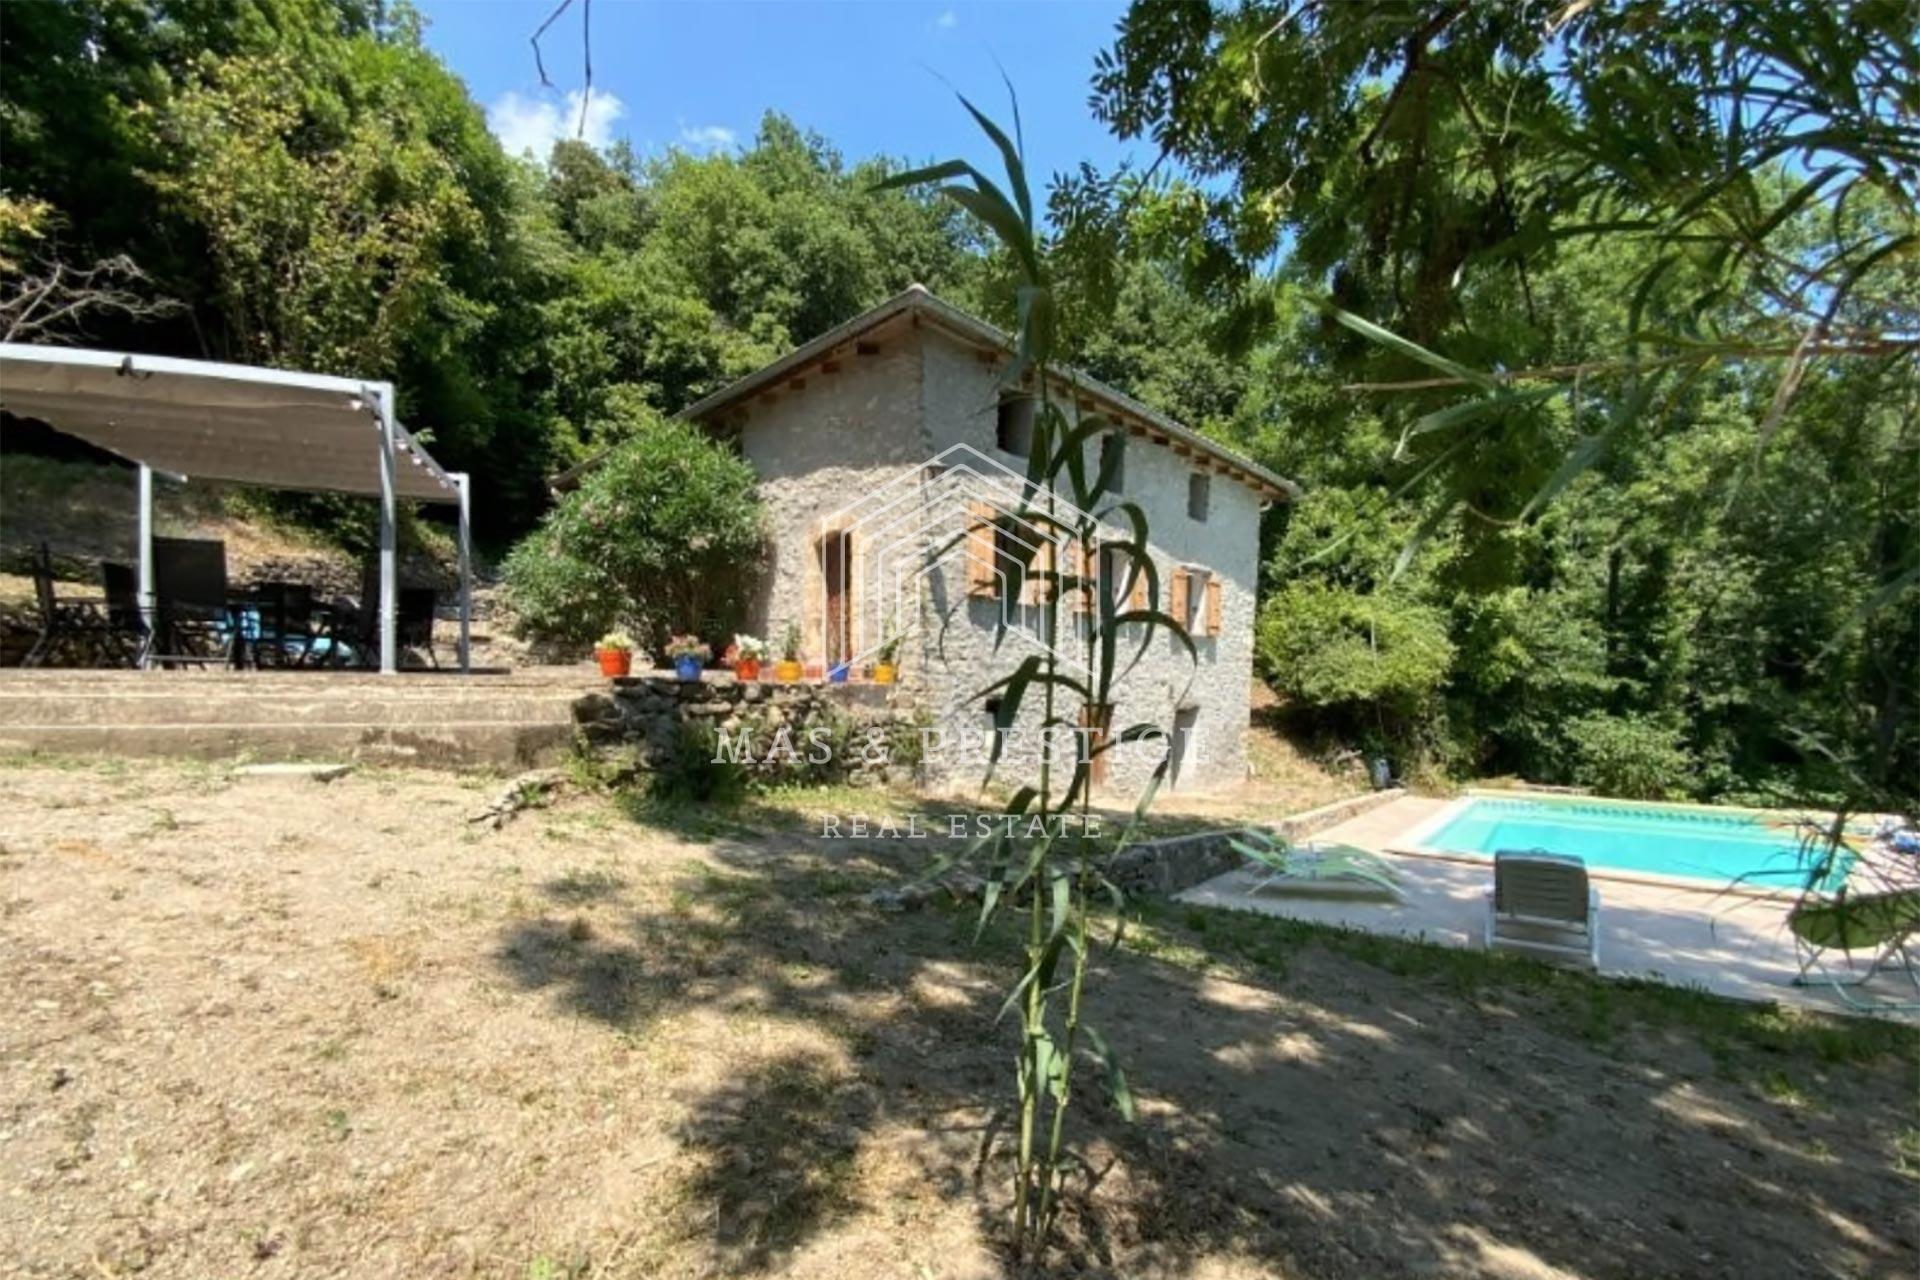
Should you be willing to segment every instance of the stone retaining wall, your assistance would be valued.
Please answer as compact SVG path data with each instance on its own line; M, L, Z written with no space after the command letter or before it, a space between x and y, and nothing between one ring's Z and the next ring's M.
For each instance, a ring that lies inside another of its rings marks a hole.
M574 718L585 744L598 755L615 757L639 770L658 770L672 759L683 730L705 725L732 744L747 744L741 760L756 777L804 776L817 780L873 784L914 779L919 759L918 721L909 707L893 700L890 687L864 684L741 682L725 672L707 672L700 681L681 681L668 674L645 674L614 680L607 692L586 695L574 705Z

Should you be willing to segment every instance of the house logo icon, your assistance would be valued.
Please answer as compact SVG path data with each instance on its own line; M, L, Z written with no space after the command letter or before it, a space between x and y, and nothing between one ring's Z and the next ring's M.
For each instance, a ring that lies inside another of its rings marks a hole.
M1091 557L1082 533L1097 528L1097 518L969 445L958 444L820 520L816 545L825 598L818 641L830 667L858 667L920 630L929 613L943 613L932 579L946 589L963 583L965 598L945 601L944 613L971 612L977 623L982 602L991 602L995 641L1012 640L1053 655L1065 667L1084 673L1088 667L1068 605L1091 587Z

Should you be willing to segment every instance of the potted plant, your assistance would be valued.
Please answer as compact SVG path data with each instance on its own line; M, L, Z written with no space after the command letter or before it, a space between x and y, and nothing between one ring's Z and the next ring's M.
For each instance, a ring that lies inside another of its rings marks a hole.
M711 649L694 635L673 635L665 648L665 654L672 661L678 678L682 681L699 681L704 663L711 657Z
M602 636L595 644L595 654L602 676L610 678L624 677L630 675L632 658L635 642L625 631L615 630Z
M781 646L781 659L775 666L776 679L784 683L793 683L799 681L802 675L802 665L800 661L801 634L797 622L789 621L784 629Z
M899 636L889 626L884 640L877 653L872 675L874 683L884 685L893 684L897 678L897 659L901 641Z
M745 683L759 679L761 664L767 653L767 644L757 637L745 634L736 634L733 646L735 652L734 669L737 678Z

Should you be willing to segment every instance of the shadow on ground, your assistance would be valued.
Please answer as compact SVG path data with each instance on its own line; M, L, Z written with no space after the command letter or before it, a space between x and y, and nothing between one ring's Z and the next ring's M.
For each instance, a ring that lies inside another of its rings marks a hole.
M1283 922L1147 907L1127 947L1102 959L1089 1012L1125 1061L1143 1111L1138 1124L1122 1124L1088 1070L1081 1073L1072 1126L1082 1164L1069 1182L1059 1262L1095 1276L1185 1275L1201 1257L1222 1259L1228 1275L1908 1276L1920 1262L1911 1205L1917 1189L1910 1033L1854 1030L1673 992L1648 992L1479 957L1438 961L1411 944L1354 940ZM703 1242L720 1274L752 1275L862 1216L969 1209L987 1241L1001 1240L1011 1146L1006 1124L1014 1028L995 1019L1013 956L1004 930L975 947L971 906L955 903L889 916L861 904L863 890L897 881L927 855L903 842L820 841L794 832L763 838L721 821L705 825L659 892L641 893L619 877L544 886L547 911L504 932L495 959L519 987L616 1034L640 1036L694 1009L793 1032L723 1065L688 1103L678 1141L691 1158L679 1192L685 1241Z

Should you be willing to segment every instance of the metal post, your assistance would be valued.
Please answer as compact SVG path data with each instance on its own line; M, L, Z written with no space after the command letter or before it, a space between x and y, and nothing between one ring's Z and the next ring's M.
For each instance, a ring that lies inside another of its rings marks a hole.
M137 470L138 510L137 519L137 605L141 619L149 635L157 624L153 550L153 470L147 463L139 463ZM145 647L141 655L141 664L145 666Z
M380 441L380 569L379 634L381 674L395 674L398 669L397 625L397 589L396 418L393 386L389 383L380 385L376 393L379 415Z
M459 626L458 657L462 674L470 672L471 565L470 542L470 476L466 473L457 473L453 476L458 490L458 556L460 585L459 590Z

